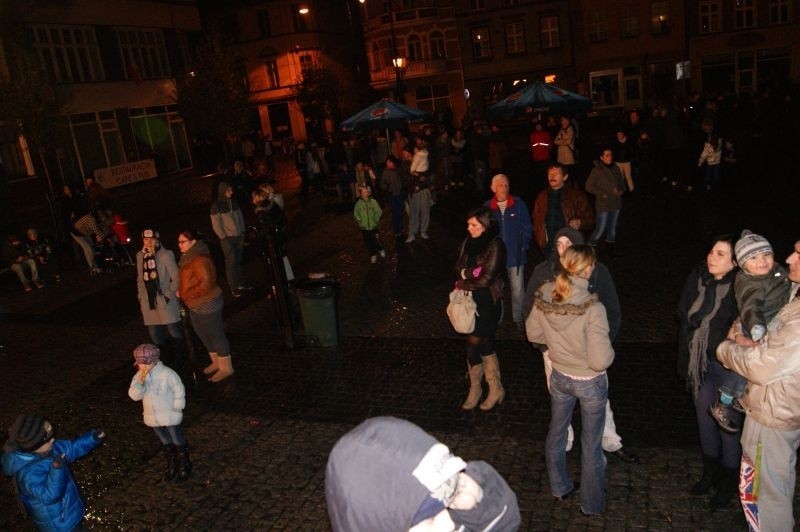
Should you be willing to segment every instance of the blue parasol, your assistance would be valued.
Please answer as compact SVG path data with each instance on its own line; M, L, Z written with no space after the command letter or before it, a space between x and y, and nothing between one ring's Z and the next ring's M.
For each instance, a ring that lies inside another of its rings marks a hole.
M430 115L426 112L386 99L382 99L341 122L339 127L343 131L382 129L399 129L409 124L422 122L430 119Z
M552 85L537 81L512 94L496 103L489 108L489 112L495 117L502 116L506 118L517 115L531 113L555 113L585 111L591 109L591 100L583 96Z

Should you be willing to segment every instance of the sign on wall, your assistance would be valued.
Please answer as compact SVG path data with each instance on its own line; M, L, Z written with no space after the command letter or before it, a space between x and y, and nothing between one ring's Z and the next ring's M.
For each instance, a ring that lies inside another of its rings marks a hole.
M157 173L154 161L150 159L138 161L112 167L97 169L94 172L94 178L105 188L111 188L129 184L150 179L157 177Z

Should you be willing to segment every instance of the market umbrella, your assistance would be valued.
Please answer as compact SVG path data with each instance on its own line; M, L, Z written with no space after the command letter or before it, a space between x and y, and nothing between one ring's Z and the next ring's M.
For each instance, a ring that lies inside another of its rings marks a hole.
M508 96L490 107L489 112L495 117L500 116L507 117L531 113L555 113L585 111L591 109L591 100L581 95L560 88L554 85L544 83L537 81Z
M339 127L343 131L382 129L399 129L409 124L423 122L431 117L427 112L398 103L388 99L382 99L341 122Z

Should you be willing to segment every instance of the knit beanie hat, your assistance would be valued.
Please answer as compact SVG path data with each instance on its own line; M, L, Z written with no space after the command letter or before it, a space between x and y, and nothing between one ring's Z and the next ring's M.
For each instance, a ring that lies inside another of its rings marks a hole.
M571 241L572 245L584 244L585 242L584 238L581 232L575 229L570 226L566 226L558 231L555 236L554 242L563 236L567 238Z
M142 233L142 238L151 238L160 239L160 235L158 231L151 229L145 229Z
M772 247L768 240L762 236L754 233L746 229L741 232L740 238L735 245L735 253L737 262L741 266L749 259L760 253L773 253Z
M135 360L134 365L141 364L154 364L158 362L160 358L160 353L158 347L152 344L141 344L134 349L133 356Z
M45 443L53 433L46 430L44 418L36 415L24 414L20 414L16 419L14 423L8 430L8 441L16 446L21 450L25 452L33 452Z

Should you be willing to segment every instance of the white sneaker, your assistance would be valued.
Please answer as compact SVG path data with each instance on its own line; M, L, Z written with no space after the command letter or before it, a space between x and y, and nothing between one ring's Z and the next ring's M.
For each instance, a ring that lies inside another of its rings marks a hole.
M425 232L422 232L420 236L421 236L422 239L429 239L429 235Z
M405 241L405 243L411 243L415 241L415 236L412 234L411 233Z
M379 253L381 257L382 258L386 258L386 254L385 250L380 250Z
M370 261L373 265L374 264L377 262L377 255L373 255L370 257Z

